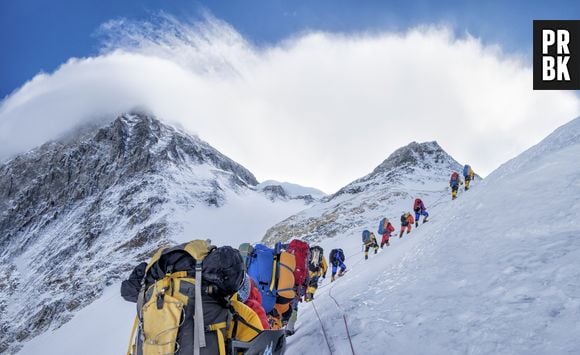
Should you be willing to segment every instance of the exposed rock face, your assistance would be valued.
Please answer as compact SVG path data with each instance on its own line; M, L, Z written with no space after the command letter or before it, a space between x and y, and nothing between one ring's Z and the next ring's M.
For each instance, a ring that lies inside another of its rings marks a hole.
M414 197L421 197L427 204L432 203L446 195L447 181L452 170L460 171L461 166L435 142L412 143L397 150L393 153L370 174L347 185L334 194L324 198L310 208L290 217L269 229L263 239L265 243L272 244L278 241L287 241L293 238L301 238L311 242L315 242L342 234L358 234L361 229L368 228L373 230L381 217L388 217L396 221L401 210L410 211Z
M80 135L49 143L0 165L0 329L0 352L16 352L20 343L49 329L57 328L72 317L74 311L86 305L99 296L103 289L125 275L134 264L160 246L169 242L176 226L170 222L170 216L176 207L219 206L224 204L226 191L252 190L258 182L249 171L200 140L143 114L126 114L102 128L89 129Z
M265 186L262 190L265 194L270 196L271 199L280 198L288 198L288 196L285 190L279 185L267 185L269 186Z
M309 194L295 194L293 195L289 192L281 185L266 185L264 186L259 186L259 188L271 201L282 200L303 200L306 205L310 204L317 200L316 198Z

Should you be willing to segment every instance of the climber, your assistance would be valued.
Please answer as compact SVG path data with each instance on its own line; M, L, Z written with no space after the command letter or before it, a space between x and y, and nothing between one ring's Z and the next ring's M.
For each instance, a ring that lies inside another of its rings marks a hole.
M408 235L410 233L412 229L412 225L414 224L414 219L410 212L403 212L402 216L401 217L401 227L400 231L399 238L402 238L403 234L406 229Z
M465 182L465 191L469 190L470 182L474 180L474 176L475 176L474 172L469 164L465 164L463 168L463 174Z
M299 302L303 302L301 298L297 296L292 302L291 304L292 312L290 317L286 325L285 332L286 336L290 336L294 334L295 332L295 325L297 321L298 313L298 306Z
M289 253L295 256L296 266L294 272L296 295L292 301L290 306L292 311L286 324L285 333L288 337L295 333L295 326L298 315L298 306L305 296L305 294L309 284L309 260L310 246L305 242L294 238L285 248Z
M419 219L421 215L424 216L423 221L424 224L428 221L427 219L429 215L422 200L420 198L416 198L414 203L415 221L415 226L418 227L419 223Z
M137 313L131 334L131 341L127 350L128 355L162 353L181 354L224 353L228 346L237 353L238 349L248 349L256 346L264 351L268 343L277 344L274 354L283 354L285 349L284 331L265 330L258 314L239 300L240 289L248 288L248 279L245 275L242 258L238 251L230 247L217 248L202 240L195 240L172 247L163 247L156 252L149 263L141 263L133 271L129 279L122 282L121 294L125 300L137 303ZM196 309L211 317L192 317ZM182 313L182 317L175 317L176 313ZM174 305L182 305L181 310Z
M313 300L315 293L318 287L318 283L321 277L324 278L326 277L327 271L328 266L325 258L323 249L319 246L314 246L310 248L309 261L309 282L305 297L306 302Z
M251 277L246 274L243 282L240 288L237 293L238 300L242 302L253 310L258 316L261 322L264 329L270 329L270 325L265 311L262 305L262 299L261 294L255 285L255 283Z
M368 258L368 253L370 249L370 248L374 248L374 254L377 254L379 247L375 235L371 232L367 230L364 230L362 234L362 240L364 245L365 251L365 260L369 259Z
M284 246L280 243L276 243L273 249L263 244L256 244L248 259L247 273L254 281L256 286L261 294L262 300L262 305L267 315L271 329L282 329L291 316L292 312L290 305L296 296L296 289L294 277L295 263L295 256L284 250Z
M463 183L460 178L458 173L455 171L453 171L450 178L449 183L450 188L451 186L452 194L452 200L456 199L458 190L460 185L463 184Z
M391 233L395 231L395 229L391 223L390 222L388 218L384 218L380 221L379 226L378 233L382 235L381 245L380 243L381 250L384 246L384 245L388 246L390 245L389 240Z
M331 282L335 281L337 273L337 270L340 266L340 270L338 273L338 277L341 277L346 271L346 265L344 264L345 256L343 250L339 248L340 249L332 249L329 256L329 260L332 266Z

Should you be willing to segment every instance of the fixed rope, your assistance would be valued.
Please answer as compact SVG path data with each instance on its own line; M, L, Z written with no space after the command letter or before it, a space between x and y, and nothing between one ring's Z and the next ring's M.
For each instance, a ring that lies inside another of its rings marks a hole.
M332 291L334 287L336 284L331 287L329 292L329 296L334 302L337 307L342 314L342 316L344 323L347 335L347 336L351 349L353 355L356 355L355 352L351 336L346 317L339 304L336 299L332 296Z
M325 340L331 354L333 354L333 351L331 346L323 323L317 310L315 305L314 300L311 303L315 312L316 315L320 323L323 333Z

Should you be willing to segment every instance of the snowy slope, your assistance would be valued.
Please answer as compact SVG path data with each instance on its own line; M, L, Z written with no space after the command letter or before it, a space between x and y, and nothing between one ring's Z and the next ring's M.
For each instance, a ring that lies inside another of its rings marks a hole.
M365 229L376 230L380 218L387 217L393 222L398 222L403 211L411 211L414 199L419 196L429 209L448 195L447 185L451 170L461 170L461 166L435 142L416 143L414 142L395 151L370 174L347 185L334 194L324 198L307 209L281 222L269 229L263 240L267 243L272 244L277 241L284 241L294 238L303 238L312 242L316 242L346 234L358 235Z
M126 276L135 264L146 259L161 245L180 242L196 238L211 238L217 245L230 244L236 246L243 241L257 241L269 226L307 207L304 200L273 200L255 188L257 181L249 171L199 139L144 114L127 114L102 127L90 128L57 141L49 143L0 165L0 324L3 331L0 337L0 352L14 352L25 342L44 332L52 332L73 318L91 319L83 309L106 292L119 293L107 289ZM57 348L47 353L60 353Z
M326 330L331 352L328 347L312 304L302 304L297 333L289 339L291 354L351 354L344 320L345 318L356 354L580 354L580 164L576 161L580 155L580 117L557 130L539 144L499 168L481 183L455 201L446 201L431 209L432 221L420 227L406 238L393 240L392 246L366 261L362 260L359 238L343 235L322 242L327 251L332 247L343 246L348 257L347 263L352 269L335 283L321 288L314 303Z
M345 318L356 354L575 354L580 352L577 336L580 332L580 227L579 223L580 193L580 166L575 162L580 153L580 118L558 130L541 143L504 165L455 201L450 201L449 193L436 181L400 181L396 188L411 196L417 192L404 192L403 188L432 190L435 199L426 201L433 219L402 239L392 239L392 246L367 260L362 260L359 231L362 227L376 228L377 209L396 212L399 206L368 209L359 214L360 225L336 233L333 238L320 238L327 255L332 247L341 247L345 250L350 271L335 283L322 285L313 304L301 304L297 333L289 339L289 354L351 354L345 326ZM45 333L25 344L21 354L116 354L125 350L135 305L122 301L118 295L118 283L107 288L99 299L76 313L73 319L57 330ZM321 317L332 352L328 348L314 309L314 304ZM409 201L403 199L400 208L410 209ZM99 346L89 346L95 338L99 339ZM202 214L197 227L201 227L206 216ZM249 240L241 232L238 238Z

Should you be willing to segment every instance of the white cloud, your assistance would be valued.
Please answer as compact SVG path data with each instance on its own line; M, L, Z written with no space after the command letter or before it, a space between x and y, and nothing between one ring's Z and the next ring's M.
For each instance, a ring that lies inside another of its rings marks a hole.
M260 180L270 178L315 186L330 192L369 172L395 149L412 141L436 140L461 162L470 162L478 173L486 174L502 163L538 141L558 126L580 114L580 99L571 91L532 91L532 68L515 56L503 54L498 47L484 46L478 39L467 36L458 39L445 27L421 27L402 33L336 35L325 33L303 34L268 48L255 48L230 26L209 16L204 23L186 24L165 16L155 25L120 20L109 22L101 27L106 40L102 55L93 58L71 59L52 74L40 74L0 104L0 159L36 146L80 123L99 117L110 117L137 106L145 106L161 118L179 123L255 173Z

